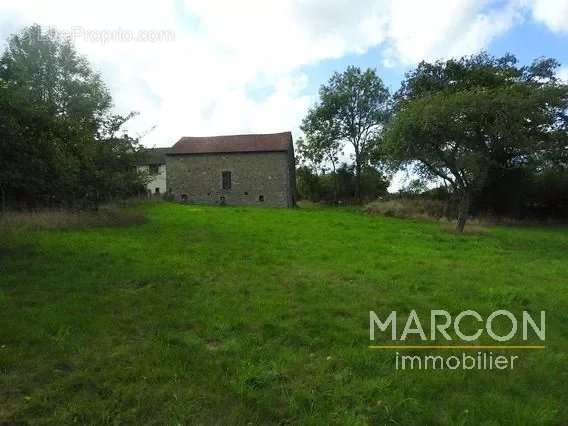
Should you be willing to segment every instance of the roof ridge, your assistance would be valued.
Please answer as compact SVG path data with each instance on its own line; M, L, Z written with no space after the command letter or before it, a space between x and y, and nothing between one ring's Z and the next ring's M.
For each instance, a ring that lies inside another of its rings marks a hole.
M173 154L191 153L236 152L256 152L279 151L288 151L292 135L290 131L285 132L256 134L225 135L207 136L187 136L181 137L175 145Z
M196 139L219 138L236 137L261 136L274 136L278 135L291 134L291 131L282 131L284 132L266 133L254 133L232 134L219 135L201 136L183 136L179 139L191 138L192 139Z

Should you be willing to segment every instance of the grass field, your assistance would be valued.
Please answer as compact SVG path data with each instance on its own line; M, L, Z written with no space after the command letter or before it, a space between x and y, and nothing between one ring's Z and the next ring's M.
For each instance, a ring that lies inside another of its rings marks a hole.
M16 232L0 235L0 422L63 423L212 424L442 424L447 425L568 424L568 228L491 228L486 234L458 236L433 223L368 216L349 209L301 209L287 210L180 205L164 203L138 207L148 216L146 222L126 227ZM427 313L432 309L445 309L453 313L472 308L484 316L499 308L514 311L547 312L546 350L518 352L519 361L513 370L395 371L395 352L369 349L369 309L386 316L390 311Z

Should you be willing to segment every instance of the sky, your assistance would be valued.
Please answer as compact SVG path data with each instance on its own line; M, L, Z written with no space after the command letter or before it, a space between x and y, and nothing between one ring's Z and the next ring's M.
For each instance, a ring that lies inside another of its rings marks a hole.
M121 0L78 1L74 0L2 0L0 6L0 50L9 35L33 23L62 31L74 40L77 48L101 75L112 93L117 113L136 111L140 114L128 125L128 132L149 147L170 146L183 136L292 131L295 138L300 135L299 126L309 107L317 101L318 88L336 71L342 71L349 65L374 68L392 91L397 89L404 74L420 61L462 56L484 50L496 55L512 52L525 64L540 56L554 57L562 63L561 74L568 81L568 0L288 0Z

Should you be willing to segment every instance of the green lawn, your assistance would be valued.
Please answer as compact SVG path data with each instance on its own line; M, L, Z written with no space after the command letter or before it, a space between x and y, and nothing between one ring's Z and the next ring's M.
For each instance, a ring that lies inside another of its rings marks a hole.
M0 236L0 422L62 423L213 424L487 424L567 424L568 414L568 228L493 228L485 235L456 236L434 223L367 216L349 209L272 209L194 206L163 203L141 207L149 218L144 224L118 228L31 232ZM404 315L414 308L425 315L432 309L446 309L453 313L472 308L485 316L497 309L547 313L547 349L521 352L515 370L395 371L395 351L369 349L369 309L385 315L394 309Z

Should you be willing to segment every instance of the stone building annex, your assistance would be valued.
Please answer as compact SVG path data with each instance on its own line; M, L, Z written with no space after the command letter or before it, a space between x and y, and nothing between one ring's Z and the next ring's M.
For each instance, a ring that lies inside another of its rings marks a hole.
M168 194L176 200L201 203L239 205L264 205L278 207L292 207L295 203L295 166L292 136L290 132L270 134L257 134L203 137L182 137L172 148L162 148L148 149L144 160L138 165L138 169L149 172L152 178L146 188L153 194Z

